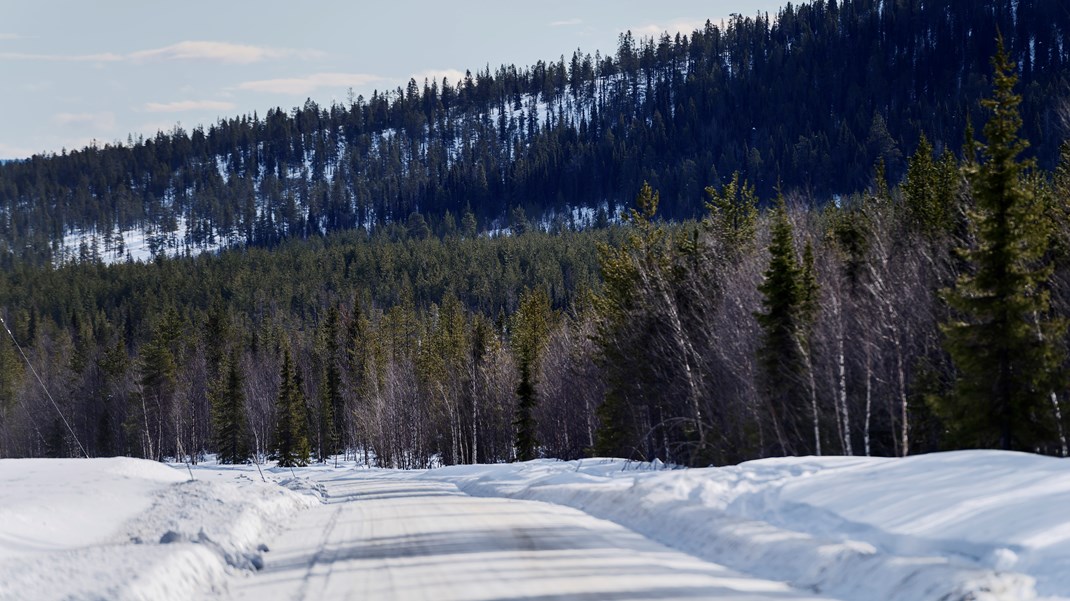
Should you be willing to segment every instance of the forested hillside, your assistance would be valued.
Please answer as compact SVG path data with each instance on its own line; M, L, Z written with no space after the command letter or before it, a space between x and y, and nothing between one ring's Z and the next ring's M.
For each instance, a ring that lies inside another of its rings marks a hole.
M0 166L9 247L0 272L0 315L10 329L0 346L0 455L125 455L198 458L211 451L234 463L272 455L285 466L352 452L380 465L405 467L598 454L702 466L785 454L903 455L940 449L992 447L1067 456L1070 282L1070 149L1061 115L1068 12L1057 2L859 3L787 6L775 20L737 18L724 30L711 26L687 38L638 42L625 35L617 55L480 73L458 86L428 84L323 111L313 105L125 145ZM155 244L190 251L188 256L106 264L120 230L150 223ZM56 251L66 229L101 224L101 239L62 261ZM222 241L233 249L196 254Z
M904 175L905 159L924 131L937 150L959 147L966 122L980 118L979 100L991 82L987 66L999 30L1021 72L1025 132L1042 167L1053 168L1068 115L1066 78L1070 64L1070 10L1055 0L954 0L946 3L915 0L822 0L784 8L776 15L737 16L686 35L643 40L623 33L616 53L591 55L580 50L529 66L476 67L461 81L417 81L344 104L277 108L186 131L179 128L150 137L0 165L0 251L40 261L61 261L64 234L81 233L67 243L112 260L123 258L133 231L147 231L150 251L175 253L233 244L273 245L282 239L403 221L416 211L432 224L470 210L484 228L507 226L518 208L535 221L583 228L596 218L567 210L576 207L606 208L610 216L628 203L645 180L661 191L663 216L678 219L700 215L705 186L725 184L737 170L768 200L777 187L818 204L869 185L874 162L883 158L892 182Z

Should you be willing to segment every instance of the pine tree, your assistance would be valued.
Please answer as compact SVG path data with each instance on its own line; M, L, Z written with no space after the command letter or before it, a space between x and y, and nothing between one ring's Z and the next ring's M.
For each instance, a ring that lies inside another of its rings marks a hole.
M284 351L284 358L281 373L281 384L276 403L276 422L274 448L272 458L277 460L279 466L286 467L304 466L308 464L311 452L307 434L306 412L304 398L300 388L300 377L292 361L290 351L287 347Z
M22 379L23 365L12 342L4 330L0 328L0 378L0 426L4 425L7 415L16 406L19 385Z
M922 134L917 151L909 160L906 180L902 188L907 217L913 227L931 237L951 231L955 224L956 196L959 174L958 164L953 155L947 151L936 161L933 156L933 149L926 136Z
M160 447L162 434L162 422L172 409L177 383L179 359L176 355L181 333L182 322L175 308L169 307L154 327L152 340L142 348L140 360L140 397L128 412L126 427L140 439L142 456L151 459L161 459L163 451Z
M944 294L956 317L944 326L946 346L958 372L955 393L935 405L959 445L1034 451L1053 441L1055 435L1050 392L1062 379L1059 344L1065 331L1065 322L1049 318L1048 280L1053 270L1044 260L1050 245L1051 226L1041 199L1024 180L1034 162L1018 158L1029 144L1018 137L1022 122L1018 109L1021 99L1014 91L1017 79L1001 38L992 64L995 70L993 97L982 103L992 113L983 130L986 139L979 162L967 168L976 209L971 219L978 245L962 251L973 271L960 277L954 289Z
M763 281L759 286L764 311L755 315L762 329L762 338L759 350L759 364L762 376L762 386L774 424L781 451L787 454L800 454L817 451L817 440L812 447L806 441L804 426L811 403L808 395L807 372L810 366L808 336L816 305L817 283L814 274L812 250L808 248L803 265L799 264L794 247L792 227L784 203L781 199L773 214L772 237L769 249L770 262Z
M321 414L320 433L320 447L317 451L320 460L324 461L328 455L338 453L344 441L346 407L342 390L341 355L339 340L340 317L338 307L331 306L321 334L321 349L323 365L320 389Z
M461 235L467 239L474 239L478 234L478 223L476 217L469 207L466 206L461 222Z
M237 353L233 353L224 363L220 380L217 384L213 396L213 422L216 448L219 462L225 464L242 464L249 460L250 455L245 410L244 381Z
M730 183L718 189L711 186L705 189L708 199L706 203L708 214L705 224L720 241L733 253L741 253L753 239L756 231L758 212L757 207L758 201L754 186L746 181L740 182L740 175L738 171L733 174Z
M333 391L337 385L332 386L330 368L326 368L321 375L319 391L320 405L316 457L319 462L326 462L330 455L336 453L339 445L339 438L335 423L334 403L332 401Z
M623 218L630 227L624 241L617 247L606 244L599 245L599 262L604 280L601 293L593 299L598 318L596 340L599 346L606 387L604 400L596 411L600 420L592 453L603 456L634 457L637 452L643 456L651 451L647 433L651 428L648 408L649 394L643 396L640 389L652 387L656 367L644 351L650 345L655 327L650 321L650 312L643 302L643 270L660 270L668 267L665 252L667 233L664 227L654 221L661 195L645 182L635 200L636 206L623 214Z
M537 403L535 373L542 348L549 333L552 316L549 297L543 289L535 289L522 295L519 308L513 319L512 342L517 356L521 378L516 391L518 401L515 421L516 439L515 443L517 459L521 462L536 458L538 445L534 412Z

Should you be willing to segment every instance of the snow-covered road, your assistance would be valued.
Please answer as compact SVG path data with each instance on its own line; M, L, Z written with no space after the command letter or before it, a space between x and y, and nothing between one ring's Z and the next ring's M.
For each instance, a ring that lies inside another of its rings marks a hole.
M755 601L823 598L794 591L782 583L752 578L668 548L620 526L570 508L533 501L467 496L450 483L417 480L387 473L377 477L366 473L322 482L326 504L300 513L272 543L262 572L236 574L227 588L232 599L251 601L333 599L506 601L520 599L591 601L617 599L726 599Z

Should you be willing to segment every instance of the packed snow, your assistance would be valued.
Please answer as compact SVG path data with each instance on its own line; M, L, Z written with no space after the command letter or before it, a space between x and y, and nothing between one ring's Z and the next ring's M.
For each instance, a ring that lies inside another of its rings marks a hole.
M292 515L317 502L277 484L251 480L257 471L196 468L194 481L184 467L126 458L83 460L12 459L0 460L0 581L0 600L107 599L111 600L202 599L206 594L225 590L228 573L256 568L262 562L260 546L270 533Z
M0 600L43 599L340 598L356 589L369 598L511 599L534 595L543 598L802 598L850 601L992 601L1070 601L1070 465L1069 460L1006 452L975 451L926 455L902 459L833 457L766 459L723 468L683 469L611 459L449 467L425 471L376 470L346 462L294 469L222 465L172 466L135 459L51 460L0 460ZM543 585L548 573L559 582Z

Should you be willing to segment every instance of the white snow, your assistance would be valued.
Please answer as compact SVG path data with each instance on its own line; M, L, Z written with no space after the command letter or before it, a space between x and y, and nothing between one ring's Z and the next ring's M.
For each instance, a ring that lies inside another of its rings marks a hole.
M665 547L618 525L560 505L500 498L476 498L460 493L452 483L417 480L403 472L341 470L316 474L325 492L325 504L300 515L292 528L273 541L263 571L252 577L232 579L229 591L233 599L244 601L373 599L377 600L498 601L526 599L596 601L654 599L731 599L737 601L821 601L829 598L809 592L794 591L782 582L750 577Z
M450 467L424 471L371 470L351 463L296 469L264 468L265 483L255 466L193 465L194 482L184 468L131 459L57 460L0 460L0 599L197 599L212 596L266 599L343 595L363 589L373 598L503 599L539 593L548 598L626 598L624 581L665 598L700 597L699 589L672 588L670 574L688 573L693 585L719 587L741 598L789 598L800 594L845 601L1070 601L1070 460L990 450L925 455L902 459L832 457L767 459L729 467L682 470L612 459ZM563 581L542 586L547 567ZM505 572L514 579L511 590L494 579ZM395 591L388 575L408 584Z
M121 600L198 599L224 587L229 571L253 569L261 562L258 546L275 525L316 501L273 483L254 481L248 469L233 471L202 467L195 470L198 480L190 481L187 471L151 461L116 458L86 460L0 459L0 574L0 600L117 599Z
M955 452L900 459L825 457L767 459L731 467L670 471L635 470L622 460L542 461L515 466L459 466L428 472L424 477L449 480L470 494L535 499L571 506L631 528L658 541L740 571L853 600L996 599L1070 599L1070 514L1065 505L1070 496L1070 464L1067 460L1004 452Z

